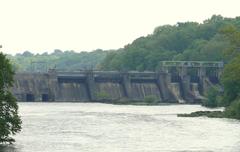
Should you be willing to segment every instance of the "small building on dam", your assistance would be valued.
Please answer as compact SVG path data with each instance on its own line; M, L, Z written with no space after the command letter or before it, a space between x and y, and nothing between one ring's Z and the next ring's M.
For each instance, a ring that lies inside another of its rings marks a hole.
M14 85L11 90L14 95L19 101L23 101L64 102L100 102L104 101L108 102L113 101L142 101L149 97L154 97L157 101L162 102L187 103L192 103L201 102L204 98L204 93L213 85L218 83L223 65L221 62L203 62L191 61L193 62L185 61L162 61L162 68L157 72L143 71L145 72L130 71L126 72L112 71L63 71L52 69L45 73L35 72L29 73L25 72L21 73L16 73Z

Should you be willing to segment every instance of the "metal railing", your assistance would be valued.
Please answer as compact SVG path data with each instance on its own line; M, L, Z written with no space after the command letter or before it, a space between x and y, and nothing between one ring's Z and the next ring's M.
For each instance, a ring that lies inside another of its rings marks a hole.
M196 68L202 67L206 67L219 68L223 68L224 64L223 62L215 61L161 61L160 64L163 67L198 67Z

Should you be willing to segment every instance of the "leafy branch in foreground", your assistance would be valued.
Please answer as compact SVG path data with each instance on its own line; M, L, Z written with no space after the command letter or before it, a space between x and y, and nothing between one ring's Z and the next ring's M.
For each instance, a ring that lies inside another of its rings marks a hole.
M20 131L21 131L21 120L18 114L18 106L15 98L11 93L9 90L10 88L13 84L13 80L14 72L11 65L9 60L8 60L4 54L0 53L0 143L11 143L15 141L10 135L14 135Z

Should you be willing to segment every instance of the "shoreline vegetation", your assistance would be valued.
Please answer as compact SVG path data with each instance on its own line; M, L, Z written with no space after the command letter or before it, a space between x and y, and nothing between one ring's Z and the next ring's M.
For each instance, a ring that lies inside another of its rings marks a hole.
M223 106L226 108L222 111L199 111L193 112L189 114L177 114L178 117L200 117L204 116L210 118L224 118L235 119L240 120L240 100L237 100L233 101L230 105L226 106ZM217 107L221 107L219 106L215 106L215 108ZM205 106L205 107L207 106L203 105L201 106ZM208 108L210 108L209 106Z
M201 117L205 116L209 118L226 118L223 111L195 111L197 112L193 112L189 114L177 114L178 117Z

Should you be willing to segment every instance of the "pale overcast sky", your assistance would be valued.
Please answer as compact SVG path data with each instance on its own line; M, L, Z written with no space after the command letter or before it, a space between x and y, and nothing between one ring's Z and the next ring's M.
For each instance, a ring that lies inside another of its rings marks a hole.
M54 49L82 51L90 51L98 48L105 49L116 49L122 47L137 38L152 33L155 27L166 24L176 24L177 22L194 21L201 22L215 14L220 14L225 17L235 17L240 15L240 0L0 0L0 43L3 47L0 51L13 54L17 53L21 53L27 50L35 53L52 52Z

